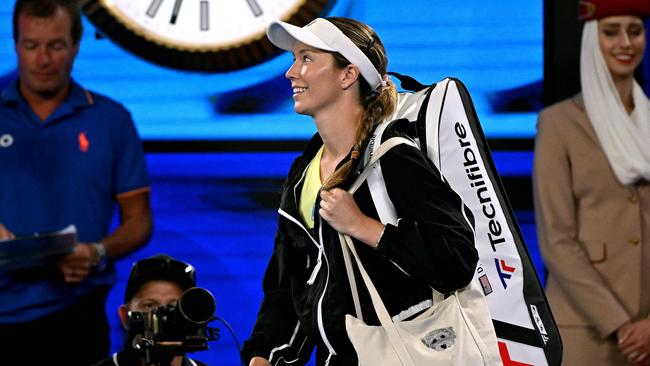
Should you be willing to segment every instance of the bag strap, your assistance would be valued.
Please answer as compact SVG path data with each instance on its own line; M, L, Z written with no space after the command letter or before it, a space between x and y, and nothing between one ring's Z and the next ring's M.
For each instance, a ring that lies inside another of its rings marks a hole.
M345 244L347 249L351 252L357 264L363 280L368 290L377 316L386 333L391 344L402 364L406 366L417 366L406 349L405 342L391 318L380 296L360 260L356 251L354 245L350 236L339 233L339 236Z
M378 218L381 223L385 224L389 223L393 225L397 225L398 218L392 201L384 199L383 198L388 196L385 184L383 184L382 166L381 161L377 161L365 179L371 196L372 202L378 214ZM370 142L365 150L364 163L368 163L376 153L380 146L382 146L381 142L383 137L384 132L388 126L393 122L386 122L378 125L373 132Z
M339 233L347 273L350 284L356 312L358 317L361 317L361 311L356 282L349 253L351 253L356 262L363 280L369 292L377 316L385 330L391 344L403 365L410 366L415 366L415 364L405 347L405 342L401 337L386 308L368 274L362 264L350 236ZM402 137L393 137L381 144L374 153L371 160L366 166L360 175L350 187L349 192L353 195L365 180L381 157L388 151L394 147L401 144L407 144L417 147L413 141Z
M435 86L435 84L431 85L425 85L421 83L412 77L407 75L405 75L395 72L387 72L387 74L395 77L400 81L400 85L403 89L411 91L416 92L431 86Z
M354 272L352 266L350 255L350 251L347 249L344 237L342 236L343 234L339 233L339 238L342 248L342 252L344 259L352 296L355 309L356 316L359 320L363 320L363 316L362 314L356 281Z
M418 148L416 144L412 140L402 137L392 137L380 144L378 148L374 152L370 161L367 163L362 172L348 190L353 195L356 191L366 179L371 172L375 165L383 155L396 146L402 144L406 144Z
M392 148L400 144L407 144L412 146L416 146L412 140L400 137L393 137L382 143L380 145L373 153L371 158L360 175L348 190L353 195L372 171L381 157ZM358 293L355 276L353 269L349 251L346 246L343 238L339 232L339 234L342 250L352 296L357 318L363 320Z

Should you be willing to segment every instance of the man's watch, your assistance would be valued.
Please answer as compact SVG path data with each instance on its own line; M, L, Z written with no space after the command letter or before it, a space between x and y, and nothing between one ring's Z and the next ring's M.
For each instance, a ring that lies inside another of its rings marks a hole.
M95 253L95 257L92 264L97 270L102 271L106 268L107 264L107 260L108 260L105 246L100 242L95 242L90 244L93 249Z

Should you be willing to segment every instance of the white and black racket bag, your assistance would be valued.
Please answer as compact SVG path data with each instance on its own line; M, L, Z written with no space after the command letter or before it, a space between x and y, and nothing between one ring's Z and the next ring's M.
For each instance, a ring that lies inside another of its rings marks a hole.
M474 279L479 284L486 298L498 340L499 353L504 366L560 366L562 356L562 345L560 336L542 287L496 169L467 88L456 78L447 78L428 87L407 76L389 73L402 81L402 88L413 91L399 93L398 106L393 116L387 120L406 119L410 123L400 123L398 129L413 139L440 171L443 178L462 198L466 206L472 211L479 261ZM375 141L381 141L381 124L375 133ZM381 218L384 208L376 207ZM373 182L372 172L368 179L369 185Z

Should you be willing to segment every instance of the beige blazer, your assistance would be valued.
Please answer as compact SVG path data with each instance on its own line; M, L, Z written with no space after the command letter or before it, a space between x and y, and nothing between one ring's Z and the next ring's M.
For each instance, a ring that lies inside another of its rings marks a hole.
M559 326L593 326L602 337L607 337L628 320L636 320L647 317L650 311L650 185L643 183L624 187L618 182L600 145L585 112L581 97L579 95L544 109L539 116L535 150L533 183L539 244L548 273L546 291L555 319Z

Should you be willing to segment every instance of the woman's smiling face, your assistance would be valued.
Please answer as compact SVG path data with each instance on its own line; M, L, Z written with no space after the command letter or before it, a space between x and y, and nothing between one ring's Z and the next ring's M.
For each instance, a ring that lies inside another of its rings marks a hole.
M338 68L331 53L314 48L297 41L292 50L294 62L284 75L291 81L291 86L293 90L294 109L297 113L314 116L331 106L341 95L341 85L340 81L343 73L342 69Z
M604 58L610 72L615 80L623 78L633 77L634 71L641 63L646 45L646 40L644 27L642 19L636 16L610 16L599 20L598 25L599 45Z

